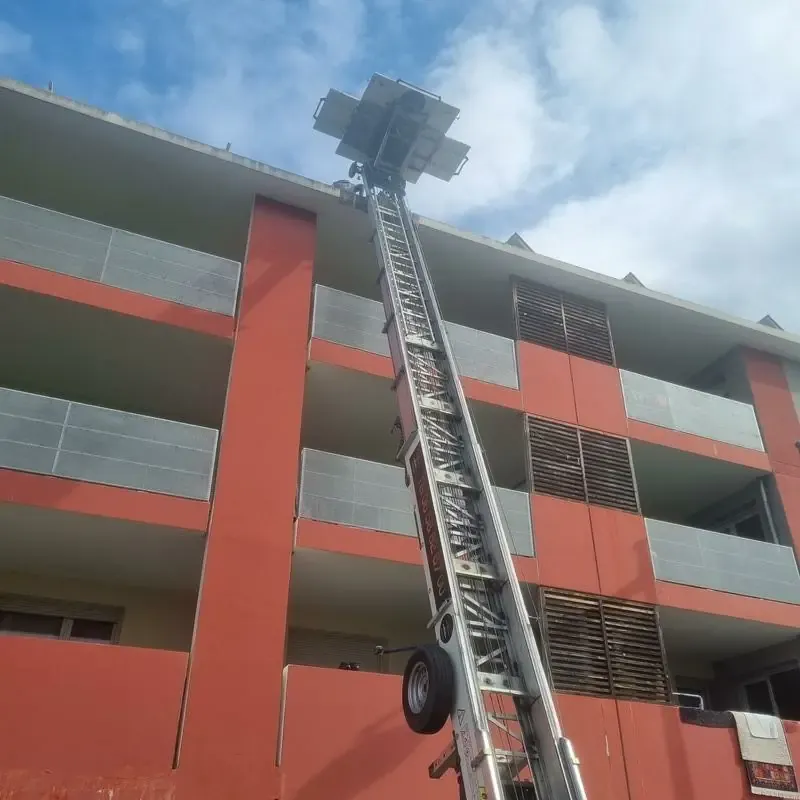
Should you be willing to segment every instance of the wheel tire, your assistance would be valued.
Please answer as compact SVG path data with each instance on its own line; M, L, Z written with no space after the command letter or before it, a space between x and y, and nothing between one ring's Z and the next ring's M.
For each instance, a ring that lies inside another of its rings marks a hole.
M454 672L452 663L446 652L437 644L420 646L408 659L403 678L403 709L406 721L410 729L417 733L429 735L437 733L444 727L452 712L454 697Z

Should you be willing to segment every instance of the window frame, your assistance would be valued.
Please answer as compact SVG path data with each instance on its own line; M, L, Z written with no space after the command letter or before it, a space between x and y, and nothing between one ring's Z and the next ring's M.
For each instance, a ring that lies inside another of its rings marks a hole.
M745 677L739 677L738 695L741 708L750 711L746 689L748 685L764 682L766 683L774 716L781 718L779 712L771 680L773 675L793 670L800 670L800 658L784 661L772 666L750 673Z
M2 593L0 597L0 617L6 612L36 614L61 618L61 626L58 638L41 634L0 630L0 636L21 636L33 638L41 638L100 644L119 644L124 611L122 607L26 595ZM72 627L75 620L82 620L113 623L112 631L109 640L97 640L72 637Z

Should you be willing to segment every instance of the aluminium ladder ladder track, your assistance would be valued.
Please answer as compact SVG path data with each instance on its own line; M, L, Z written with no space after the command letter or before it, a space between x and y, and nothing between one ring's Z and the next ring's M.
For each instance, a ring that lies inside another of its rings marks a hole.
M459 379L447 347L411 216L402 193L370 185L368 172L363 174L379 257L387 332L393 330L400 343L391 350L396 374L394 387L401 391L404 378L415 411L402 433L423 455L449 551L443 555L450 560L452 608L462 627L469 652L461 654L479 700L479 708L472 710L484 735L478 737L477 751L469 764L461 764L461 769L486 770L480 783L489 787L491 800L509 800L523 796L522 789L534 783L539 800L586 800L567 740L561 736L538 650L529 665L521 664L536 647L531 634L523 646L515 645L510 616L518 631L521 614L529 624L512 566L507 575L500 570L491 538L505 536L490 502L487 508L485 469L474 469L475 462L482 457L465 416L469 414L457 384ZM525 673L540 687L535 695L526 685ZM548 732L553 733L549 748L540 747ZM541 763L546 748L550 769ZM486 789L473 796L484 800ZM553 780L553 771L564 773Z

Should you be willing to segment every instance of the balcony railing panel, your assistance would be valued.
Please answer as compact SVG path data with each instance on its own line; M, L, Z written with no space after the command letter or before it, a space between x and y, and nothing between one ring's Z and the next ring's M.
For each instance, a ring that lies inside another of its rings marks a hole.
M0 389L0 467L204 500L209 498L218 434L217 430L7 389Z
M628 418L763 452L764 448L754 409L749 404L696 390L620 369L621 380Z
M238 262L109 227L0 196L0 258L16 261L190 306L229 315L234 314L241 267Z
M315 295L312 335L318 338L385 356L389 355L388 340L383 331L385 320L383 307L381 303L317 284ZM514 342L506 338L453 323L447 322L446 327L461 375L483 381L513 388L519 388Z
M412 499L401 467L377 463L315 450L305 449L302 455L298 510L299 516L322 521L410 536L416 536ZM529 496L525 493L495 487L496 496L506 521L512 551L518 555L533 556L534 552Z
M655 575L660 580L783 602L800 603L800 577L793 549L789 547L681 525L654 519L645 519Z

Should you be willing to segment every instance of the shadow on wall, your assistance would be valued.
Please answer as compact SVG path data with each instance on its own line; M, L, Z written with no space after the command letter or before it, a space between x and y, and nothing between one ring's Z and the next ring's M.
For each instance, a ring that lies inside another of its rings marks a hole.
M363 729L348 750L306 781L288 800L326 800L338 792L347 797L365 796L366 791L380 779L390 774L404 762L421 743L418 737L412 736L402 719L398 722L398 714L390 711L373 724Z

